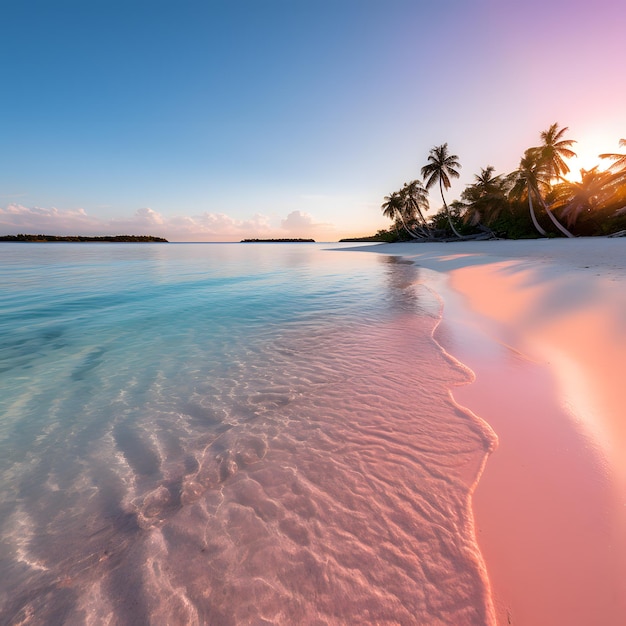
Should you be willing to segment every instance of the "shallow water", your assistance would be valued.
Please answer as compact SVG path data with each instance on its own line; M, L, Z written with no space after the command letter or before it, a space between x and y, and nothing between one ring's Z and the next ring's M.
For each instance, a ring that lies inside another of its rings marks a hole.
M316 244L0 244L0 624L487 624L493 618L487 581L473 533L470 494L494 438L487 427L450 400L450 386L468 381L468 373L440 350L431 335L440 318L440 304L418 268L392 257L352 254Z

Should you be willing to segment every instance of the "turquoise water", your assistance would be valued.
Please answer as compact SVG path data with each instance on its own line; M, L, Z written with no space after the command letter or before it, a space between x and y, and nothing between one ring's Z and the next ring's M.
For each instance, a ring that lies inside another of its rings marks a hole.
M491 618L488 584L473 533L470 493L493 439L483 425L451 402L450 386L467 380L467 373L441 351L432 336L441 308L423 270L392 257L343 251L330 244L0 244L0 623L57 624L486 624Z

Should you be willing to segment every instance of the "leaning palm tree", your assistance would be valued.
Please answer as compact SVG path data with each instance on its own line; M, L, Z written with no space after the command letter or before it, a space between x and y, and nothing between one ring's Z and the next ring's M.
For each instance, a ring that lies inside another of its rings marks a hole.
M536 154L538 158L538 166L544 170L549 184L554 178L564 182L564 175L571 171L570 170L564 159L576 156L576 153L571 150L571 146L576 142L574 140L564 139L564 134L568 131L568 126L559 130L558 123L554 123L545 131L541 133L542 144L536 150ZM573 239L574 235L557 220L552 211L547 205L543 197L539 193L539 198L544 209L550 219L556 228L563 234Z
M420 180L415 180L403 185L402 189L385 197L382 207L383 215L401 223L403 227L411 237L416 238L432 237L424 213L429 209L428 194Z
M414 230L409 224L414 223L417 218L417 214L413 200L408 198L406 183L402 190L394 192L384 198L384 202L381 207L383 211L383 215L397 222L399 220L403 228L412 238L417 239L422 238L426 236L421 227L418 226L418 231Z
M400 192L396 191L387 196L385 196L384 201L381 207L384 216L396 222L399 220L404 228L412 237L417 238L417 237L406 225L404 221L403 211L404 201Z
M429 208L428 193L418 178L403 186L401 193L403 195L405 206L405 214L418 221L419 225L418 227L423 235L430 236L430 234L424 214Z
M444 196L443 189L449 189L451 185L450 178L459 178L459 173L456 168L460 168L461 166L457 155L450 155L448 152L448 143L441 144L443 145L433 147L430 151L427 164L421 168L421 174L425 181L425 188L429 189L438 182L443 203L450 227L454 234L460 238L462 237L455 228L451 218L449 209Z
M541 196L539 189L540 185L546 185L545 176L540 167L536 148L531 148L526 150L520 162L518 169L512 174L513 184L510 193L512 197L522 198L525 193L527 195L529 210L532 222L536 230L543 236L547 236L546 232L538 222L535 212L533 202L533 196L536 198Z

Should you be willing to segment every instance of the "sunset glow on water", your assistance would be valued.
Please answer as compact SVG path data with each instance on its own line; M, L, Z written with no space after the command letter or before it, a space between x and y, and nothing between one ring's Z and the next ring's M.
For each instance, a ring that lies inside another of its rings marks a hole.
M440 302L422 281L418 268L391 257L333 252L322 245L214 244L165 245L11 244L0 247L2 270L2 383L0 439L0 557L0 615L3 623L229 624L418 623L486 624L493 620L488 581L474 535L470 496L495 437L484 423L455 405L449 396L449 386L469 380L469 373L443 353L431 336L440 318Z

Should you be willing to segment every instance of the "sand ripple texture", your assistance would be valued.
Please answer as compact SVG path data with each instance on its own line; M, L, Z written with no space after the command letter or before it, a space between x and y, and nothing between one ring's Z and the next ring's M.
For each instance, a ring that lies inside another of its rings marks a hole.
M5 406L0 463L0 624L208 624L215 625L262 624L490 624L493 619L488 584L473 533L470 494L494 439L487 426L452 403L449 386L466 382L469 374L443 354L431 337L439 316L438 303L412 267L387 258L383 273L395 296L385 307L357 315L302 313L294 322L268 323L245 336L226 324L217 334L179 312L175 332L157 324L151 333L83 344L83 350L65 352L63 332L48 338L49 351L8 369L18 389ZM36 386L29 368L37 370Z

